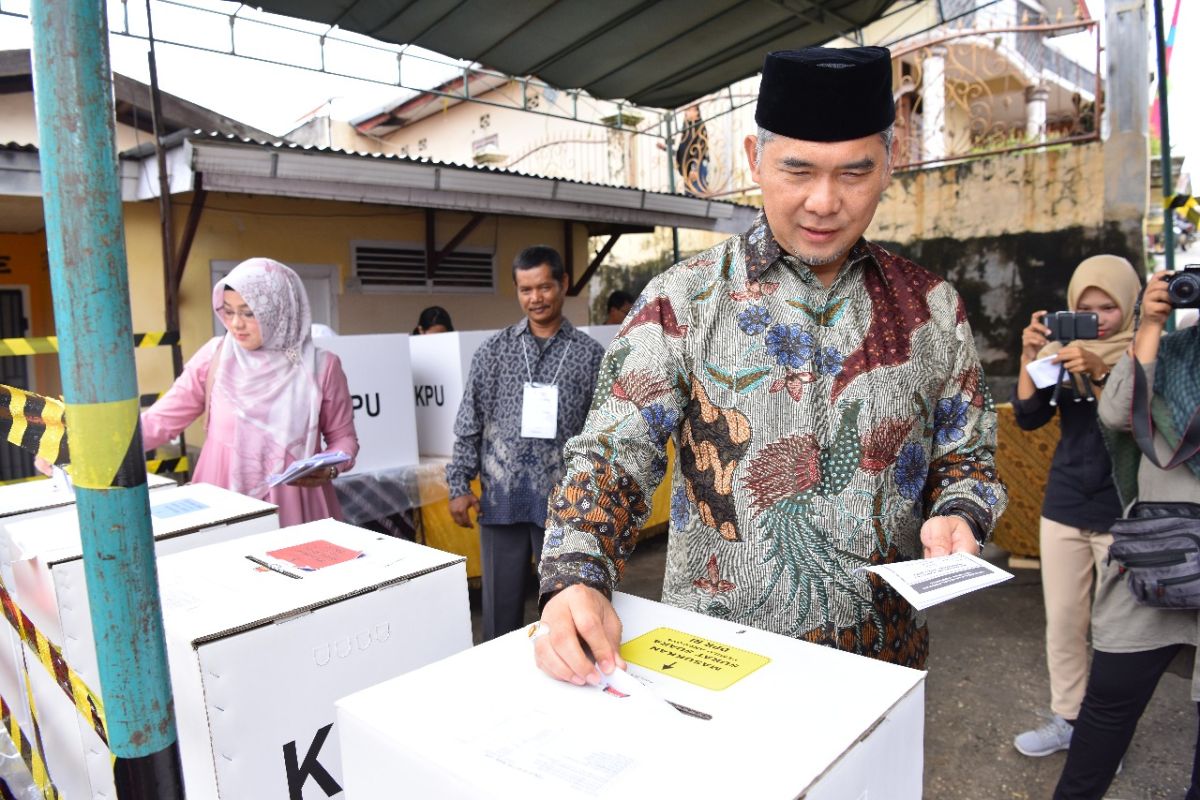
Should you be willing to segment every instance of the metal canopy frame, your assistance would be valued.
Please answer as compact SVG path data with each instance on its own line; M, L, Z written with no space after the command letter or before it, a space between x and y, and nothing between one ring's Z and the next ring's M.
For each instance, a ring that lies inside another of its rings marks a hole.
M859 29L882 16L895 0L627 0L527 0L519 4L474 0L265 0L256 4L265 11L324 24L386 42L413 45L467 61L485 64L508 75L534 75L555 87L583 90L593 97L664 109L677 108L757 72L766 51L820 44L844 35L855 37Z

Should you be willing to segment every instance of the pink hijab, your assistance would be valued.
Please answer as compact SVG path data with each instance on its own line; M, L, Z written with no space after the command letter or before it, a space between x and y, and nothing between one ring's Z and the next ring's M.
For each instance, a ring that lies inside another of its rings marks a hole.
M213 307L219 318L226 287L241 295L259 323L263 342L260 348L248 352L228 332L221 344L212 391L212 401L232 410L234 420L232 441L221 443L233 450L233 472L228 489L260 498L267 495L266 481L271 474L280 472L292 462L315 454L318 445L321 396L317 379L317 355L311 339L311 310L300 276L283 264L267 258L253 258L242 262L213 287Z

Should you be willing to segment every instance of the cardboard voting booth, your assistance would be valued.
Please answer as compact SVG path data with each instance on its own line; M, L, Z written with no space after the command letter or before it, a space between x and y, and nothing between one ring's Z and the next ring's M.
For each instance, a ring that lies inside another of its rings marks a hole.
M621 325L611 324L600 325L580 326L578 329L586 333L598 342L606 349L620 331Z
M113 797L111 757L95 729L94 719L82 716L79 710L101 705L102 694L84 572L83 553L76 510L71 506L46 515L7 523L0 538L5 583L13 601L40 635L37 649L25 641L22 646L23 667L29 683L48 770L58 790L66 797ZM207 484L192 484L150 491L150 507L157 552L160 556L279 527L276 506ZM69 694L55 675L68 668L79 680L67 683L73 691Z
M314 340L315 345L338 355L347 378L354 409L354 422L360 446L355 471L370 471L418 463L417 429L414 414L413 380L407 334L322 337Z
M452 456L454 440L453 426L467 380L474 352L497 331L464 331L410 337L409 341L412 363L413 385L420 454L424 456Z
M344 783L333 704L338 698L471 647L471 628L463 558L326 519L159 559L167 644L188 800L312 800L341 795ZM389 788L390 796L414 797L400 783ZM409 725L404 714L392 718L391 725Z
M617 593L613 601L624 625L622 654L631 666L623 686L607 690L557 682L536 670L527 631L518 631L446 660L347 697L338 703L346 793L355 800L391 800L401 786L405 797L470 798L607 798L703 796L773 800L919 799L922 790L924 673L910 670ZM474 708L468 726L448 708Z

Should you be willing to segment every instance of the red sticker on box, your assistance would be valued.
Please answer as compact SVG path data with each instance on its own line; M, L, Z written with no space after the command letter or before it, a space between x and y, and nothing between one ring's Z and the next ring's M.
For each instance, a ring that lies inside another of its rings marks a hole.
M266 553L271 557L288 562L302 570L313 571L350 561L363 556L363 552L346 548L325 540L315 540Z

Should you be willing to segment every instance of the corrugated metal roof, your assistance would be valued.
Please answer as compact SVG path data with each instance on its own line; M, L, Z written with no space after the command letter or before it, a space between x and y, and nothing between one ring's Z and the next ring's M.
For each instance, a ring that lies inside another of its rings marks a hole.
M196 130L186 138L228 141L278 149L296 150L364 159L377 159L392 162L419 164L438 168L517 176L593 188L621 189L665 197L676 197L737 207L742 205L719 199L695 198L689 195L678 195L641 189L637 187L597 183L544 175L518 170L503 169L485 165L467 165L425 158L386 153L349 151L344 149L299 144L282 140L260 140L212 131L202 131ZM153 146L142 145L138 149L121 153L123 157L143 158L153 154Z

